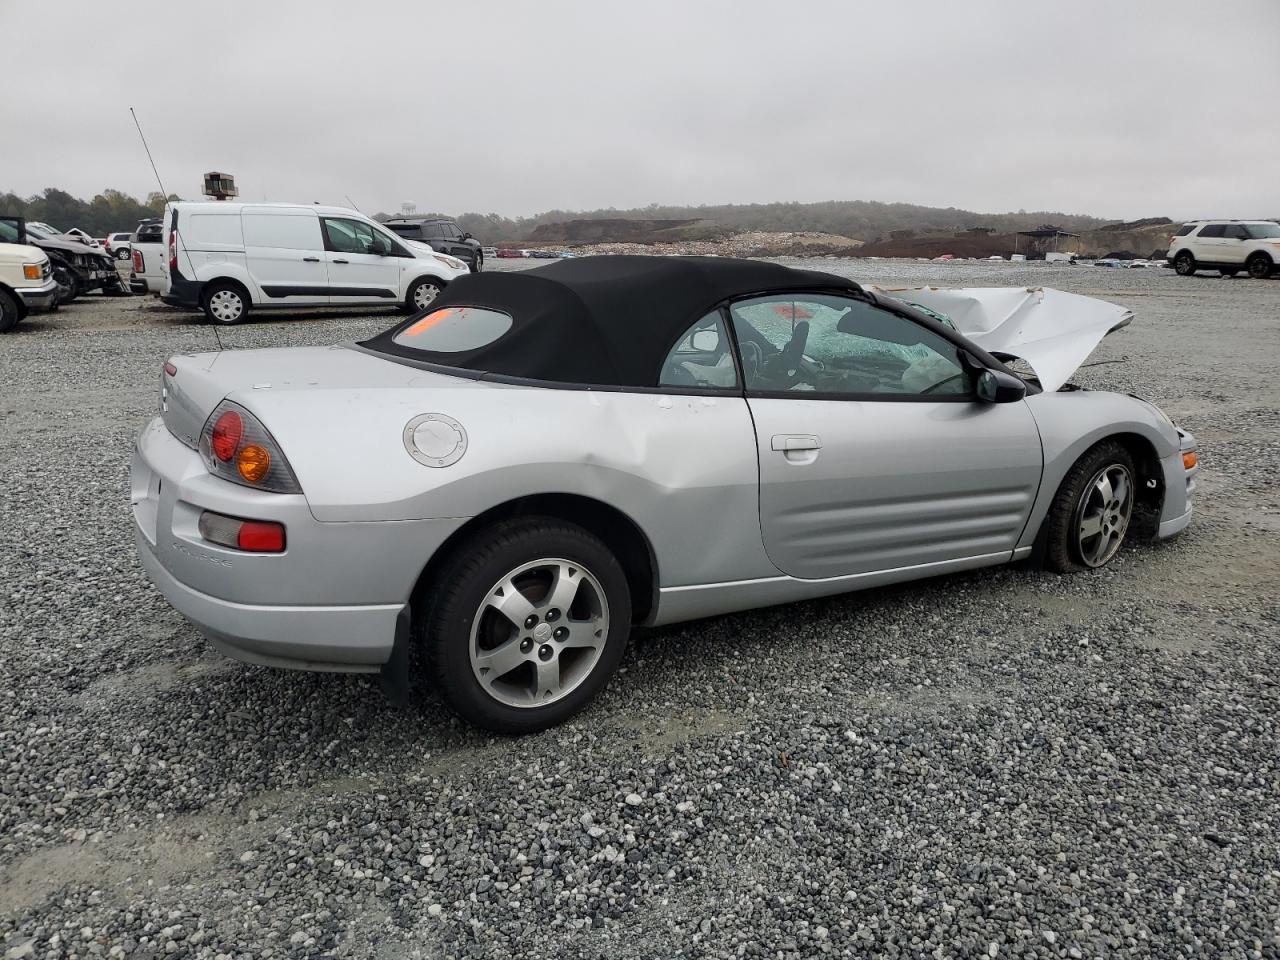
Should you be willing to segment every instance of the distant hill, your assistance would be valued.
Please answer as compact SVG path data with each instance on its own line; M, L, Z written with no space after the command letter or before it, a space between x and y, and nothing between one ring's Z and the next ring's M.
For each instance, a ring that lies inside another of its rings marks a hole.
M643 243L666 242L683 239L686 229L700 223L698 219L632 219L611 218L607 219L579 219L562 222L541 224L534 228L526 239L532 243L571 243L634 242Z
M999 233L1028 229L1050 222L1074 233L1097 229L1112 221L1092 216L1046 211L987 214L954 208L937 208L904 203L883 203L871 201L827 201L813 203L782 202L769 204L680 206L651 204L647 207L621 210L614 208L585 211L551 210L531 217L509 218L496 214L464 213L455 217L460 226L486 243L533 240L538 230L545 225L610 220L615 226L627 221L700 221L682 228L707 236L731 234L746 231L783 232L823 232L868 241L890 238L890 233L908 230L920 235L961 231L983 226Z

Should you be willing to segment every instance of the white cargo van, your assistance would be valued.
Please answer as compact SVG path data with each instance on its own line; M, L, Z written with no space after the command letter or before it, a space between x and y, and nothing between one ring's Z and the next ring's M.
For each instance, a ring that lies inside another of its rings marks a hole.
M452 279L470 272L463 262L396 235L356 211L338 207L220 202L176 202L167 204L163 220L167 236L165 283L161 299L168 304L201 308L210 322L228 324L240 323L253 309L373 306L398 303L411 310L425 309Z

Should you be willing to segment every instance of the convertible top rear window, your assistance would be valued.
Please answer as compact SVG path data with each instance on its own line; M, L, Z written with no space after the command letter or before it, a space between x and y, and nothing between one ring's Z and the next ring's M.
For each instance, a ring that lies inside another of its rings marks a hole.
M418 351L433 353L455 353L474 350L492 343L510 330L514 319L507 313L480 307L458 306L437 309L426 314L395 334L392 340L396 345Z
M465 275L450 282L428 311L361 344L376 352L488 374L557 383L618 387L657 387L668 354L694 321L725 300L767 291L808 290L857 293L862 288L847 278L770 263L726 258L607 256L557 261L549 266L517 272L488 271ZM411 334L412 329L445 309L468 308L467 317L446 318Z

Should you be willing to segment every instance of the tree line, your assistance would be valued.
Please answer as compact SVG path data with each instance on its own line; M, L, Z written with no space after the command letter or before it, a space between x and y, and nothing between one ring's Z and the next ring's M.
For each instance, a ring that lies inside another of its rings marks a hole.
M651 204L647 207L624 209L610 208L582 211L555 209L527 217L506 217L496 213L467 212L452 216L462 228L486 243L526 240L539 225L578 219L700 219L727 233L750 230L777 232L821 231L871 242L905 230L920 235L985 227L1000 233L1028 229L1049 223L1072 232L1096 229L1110 222L1101 218L1047 211L984 214L952 207L940 208L910 204L867 201L829 201L812 203L733 204L689 206ZM94 236L134 229L139 220L160 215L167 198L155 191L142 200L110 188L86 201L57 188L49 188L26 199L11 192L0 193L0 214L20 215L32 220L46 222L62 230L77 226Z
M0 193L0 215L17 215L31 221L45 222L62 231L77 227L98 238L112 232L132 231L141 219L161 216L167 198L159 192L152 192L142 201L120 191L109 188L87 201L55 188L48 188L38 194L25 198L11 192ZM168 200L181 199L176 195L169 195Z

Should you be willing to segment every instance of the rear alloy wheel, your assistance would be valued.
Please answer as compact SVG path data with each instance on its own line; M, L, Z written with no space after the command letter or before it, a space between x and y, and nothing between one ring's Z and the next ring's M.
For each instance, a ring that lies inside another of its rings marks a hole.
M1123 544L1133 516L1136 491L1135 470L1131 456L1123 446L1113 441L1105 441L1088 450L1070 470L1060 486L1045 521L1047 530L1046 566L1063 572L1085 568L1099 568L1111 561Z
M1248 261L1246 266L1251 277L1257 279L1265 279L1270 276L1274 268L1274 264L1270 258L1264 253L1253 254Z
M238 285L222 282L215 282L205 291L203 299L203 308L209 322L222 325L233 325L241 322L248 314L249 306L246 295Z
M129 250L125 249L120 249L115 252L115 259L120 260L129 260L131 255Z
M4 290L0 288L0 334L14 330L21 318L20 308L16 298Z
M416 312L428 309L439 295L442 289L440 282L432 278L423 278L414 282L407 294L406 301L406 308L412 312Z
M622 657L630 630L631 607L629 589L621 566L604 544L583 529L559 521L534 519L507 523L483 532L466 544L433 594L424 640L429 667L443 698L465 719L491 731L515 734L533 732L558 724L578 712L603 689Z
M1178 275L1185 276L1190 276L1195 274L1197 268L1195 260L1192 254L1187 251L1182 251L1176 257L1174 261L1174 266Z

